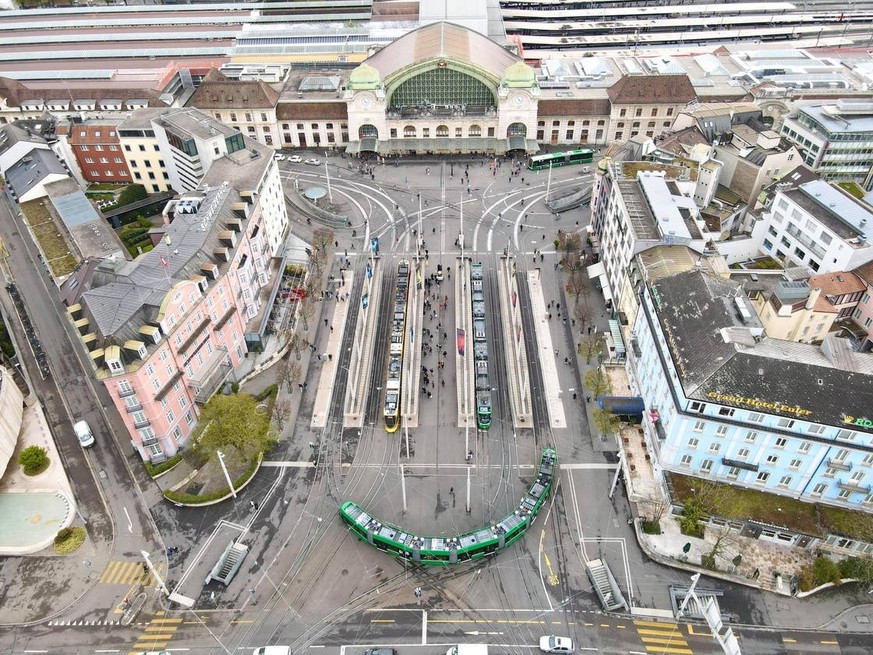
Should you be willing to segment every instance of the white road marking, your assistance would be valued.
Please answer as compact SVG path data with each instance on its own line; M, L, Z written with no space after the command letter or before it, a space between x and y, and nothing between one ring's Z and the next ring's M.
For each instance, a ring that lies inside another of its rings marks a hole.
M428 619L426 609L422 613L422 645L427 645L427 627Z

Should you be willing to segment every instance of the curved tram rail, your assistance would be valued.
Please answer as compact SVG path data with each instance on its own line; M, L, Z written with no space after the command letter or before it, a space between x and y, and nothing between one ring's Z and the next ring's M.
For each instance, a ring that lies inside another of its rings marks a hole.
M408 292L410 272L410 267L408 261L404 260L399 263L395 293L389 349L389 354L384 411L385 428L387 432L392 433L397 431L400 423L399 418L402 387L402 372Z
M543 451L536 479L521 501L516 510L493 525L487 526L453 537L441 537L417 536L395 526L379 521L353 502L345 502L340 509L340 516L357 538L388 554L427 566L443 566L470 561L493 555L509 546L522 537L531 526L552 490L557 470L557 455L555 449L547 448Z

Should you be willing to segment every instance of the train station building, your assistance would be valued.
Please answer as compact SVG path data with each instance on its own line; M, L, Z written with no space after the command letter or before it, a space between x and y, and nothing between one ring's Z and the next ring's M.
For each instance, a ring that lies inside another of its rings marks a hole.
M439 22L411 32L375 53L349 74L345 95L349 132L348 153L373 152L381 154L466 153L474 152L502 154L508 151L536 152L537 108L540 93L534 70L509 49L476 32L451 23Z

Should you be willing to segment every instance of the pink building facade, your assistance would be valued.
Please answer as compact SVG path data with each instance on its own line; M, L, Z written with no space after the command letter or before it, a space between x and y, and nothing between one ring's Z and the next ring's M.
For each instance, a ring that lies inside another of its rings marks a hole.
M873 262L869 262L853 271L857 277L861 279L865 284L866 288L852 314L853 319L866 333L866 338L861 347L862 351L867 352L873 349Z

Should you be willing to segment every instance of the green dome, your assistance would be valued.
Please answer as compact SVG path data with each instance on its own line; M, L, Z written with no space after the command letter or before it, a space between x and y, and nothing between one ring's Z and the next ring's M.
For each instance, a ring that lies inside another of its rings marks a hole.
M533 68L521 61L519 61L506 68L504 75L504 84L508 87L531 87L535 86L536 82L535 74Z
M373 67L365 63L361 63L357 68L353 70L349 76L347 85L349 89L357 90L368 89L378 89L381 85L380 73Z

